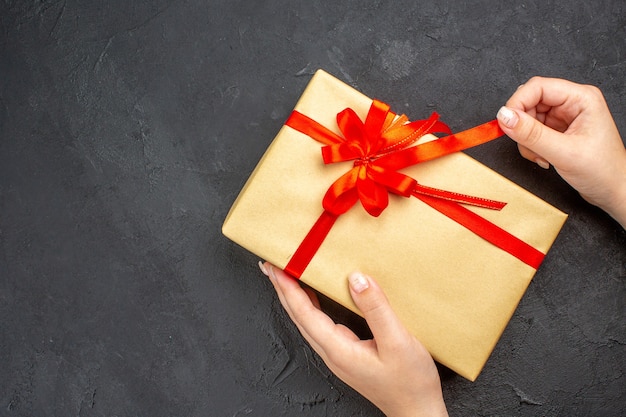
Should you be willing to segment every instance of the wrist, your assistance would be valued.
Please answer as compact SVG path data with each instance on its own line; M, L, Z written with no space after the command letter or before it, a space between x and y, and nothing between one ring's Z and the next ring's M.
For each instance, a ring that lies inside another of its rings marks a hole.
M624 181L618 189L616 193L615 204L611 207L606 210L609 215L614 219L626 230L626 178L625 176Z
M385 413L386 417L449 417L445 403L442 397L438 399L430 402L426 405L422 404L397 410L393 412Z
M448 415L447 410L444 405L443 408L439 408L430 410L409 410L405 412L386 414L386 417L449 417L449 413Z
M611 199L610 204L607 204L606 207L600 207L604 210L613 218L626 230L626 159L622 169L615 173L614 185L611 189Z

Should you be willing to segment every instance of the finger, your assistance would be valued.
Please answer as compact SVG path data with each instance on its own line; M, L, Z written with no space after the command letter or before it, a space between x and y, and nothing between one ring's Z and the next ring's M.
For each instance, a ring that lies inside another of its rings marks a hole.
M392 309L383 291L372 278L361 273L355 272L349 276L350 291L353 299L356 305L362 313L373 335L380 353L384 355L386 351L393 351L398 345L408 339L408 332Z
M318 343L317 339L310 335L306 327L301 324L300 317L303 311L309 309L312 314L322 313L317 309L308 295L296 280L281 271L270 264L266 262L265 266L267 271L267 275L274 286L280 302L291 319L302 335L316 352L325 357L325 349ZM300 305L299 313L294 313L291 305ZM323 322L330 320L323 312L319 319Z
M361 342L361 339L350 329L344 325L342 324L336 324L336 331L340 334L347 340L355 342Z
M526 159L532 162L534 162L542 168L545 169L550 169L550 164L546 160L539 155L527 148L519 144L518 143L518 148L521 155Z
M289 303L281 286L277 281L274 273L270 273L272 265L268 263L263 264L259 261L259 266L264 274L269 277L271 282L274 287L280 302L283 307L304 338L319 355L325 356L324 350L308 333L305 328L302 327L297 318L291 310L290 303ZM314 307L313 302L309 299ZM296 281L290 278L294 282Z
M569 100L574 92L578 91L581 86L573 82L561 79L540 77L533 77L526 83L516 90L506 103L507 107L514 108L523 111L527 111L533 109L539 105L546 107L552 107L561 106Z
M553 164L563 157L563 148L568 145L563 142L563 134L554 130L522 111L503 106L498 112L497 117L500 126L506 135L523 147L542 157L545 160Z
M304 288L302 289L306 292L310 299L312 303L316 308L321 310L321 308L319 300L315 291L309 288Z
M586 109L603 102L603 95L596 87L580 84L565 80L552 78L534 77L529 82L517 90L506 103L507 107L525 112L550 127L560 132L564 132Z
M339 330L337 326L330 317L316 307L311 300L309 296L296 280L288 275L283 271L275 267L270 264L266 264L270 276L288 313L303 335L316 351L323 357L327 357L326 352L330 350L336 351L340 349L346 349L346 344L345 331Z

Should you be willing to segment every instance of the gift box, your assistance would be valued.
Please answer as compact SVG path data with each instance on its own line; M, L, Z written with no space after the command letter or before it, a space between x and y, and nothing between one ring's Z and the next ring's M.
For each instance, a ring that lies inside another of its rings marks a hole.
M479 375L536 271L544 255L549 249L568 216L462 152L453 152L441 157L426 157L385 177L395 184L413 178L425 191L420 199L412 190L380 194L381 189L394 188L385 184L361 186L366 190L346 191L345 180L342 189L329 192L340 178L346 179L349 172L364 173L357 168L371 161L367 158L326 164L323 158L352 151L355 147L320 142L316 130L330 137L343 138L337 115L348 109L362 120L375 119L373 100L319 69L312 78L294 109L297 120L311 123L311 132L290 120L280 130L237 197L223 225L224 235L261 258L291 272L297 252L296 270L301 281L358 314L349 294L347 276L357 270L373 276L384 290L392 306L406 327L424 344L435 360L473 382ZM355 205L329 220L325 219L327 198L336 198L340 205L349 200ZM405 120L392 113L384 115L384 104L377 116L385 119L383 128L406 125ZM366 201L354 203L354 196L369 193L383 201L378 210ZM439 122L428 119L417 127L418 133L409 135L412 142L428 127L437 128ZM379 157L394 171L393 152L384 151ZM470 220L459 220L455 210L467 197L470 204L458 210ZM445 141L426 134L419 143L431 140L432 147ZM439 189L444 195L443 209L431 200L438 200ZM313 234L314 245L302 252ZM488 204L472 205L472 201L484 199Z

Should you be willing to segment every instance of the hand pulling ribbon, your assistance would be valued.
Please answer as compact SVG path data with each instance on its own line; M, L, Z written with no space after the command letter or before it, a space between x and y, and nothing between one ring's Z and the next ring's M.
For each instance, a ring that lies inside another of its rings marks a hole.
M438 120L438 115L434 112L429 119L410 122L405 115L398 116L392 112L387 104L374 100L364 123L352 109L348 108L337 114L337 124L344 137L336 134L312 119L296 111L291 113L286 125L326 145L321 148L324 164L354 160L353 167L331 185L322 200L323 212L298 248L285 268L286 272L297 278L301 276L339 216L347 211L358 201L370 215L378 217L388 205L388 191L404 197L414 196L471 231L537 270L544 258L544 254L511 234L461 205L471 205L500 211L507 204L500 202L429 187L420 184L414 179L396 170L469 148L496 139L504 134L495 120L453 135L448 126ZM430 133L445 133L449 135L436 140L412 146L419 138Z

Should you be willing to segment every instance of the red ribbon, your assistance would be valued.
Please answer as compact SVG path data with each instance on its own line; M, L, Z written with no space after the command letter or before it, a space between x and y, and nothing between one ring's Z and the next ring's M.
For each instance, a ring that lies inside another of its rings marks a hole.
M536 269L542 262L544 254L511 234L461 205L465 204L497 210L502 210L506 203L424 186L411 177L397 171L403 168L476 146L504 135L495 120L453 135L448 126L438 120L438 115L434 112L429 119L409 122L406 116L398 116L391 112L387 104L374 100L364 123L350 107L337 114L337 124L344 137L336 134L312 119L294 110L285 124L326 145L322 149L322 156L325 164L354 160L352 168L333 183L322 200L323 212L298 248L285 268L288 273L297 278L301 276L339 216L347 211L358 201L371 216L379 216L387 206L389 192L405 197L414 196L481 237ZM418 139L429 133L445 133L449 135L436 140L413 146Z

